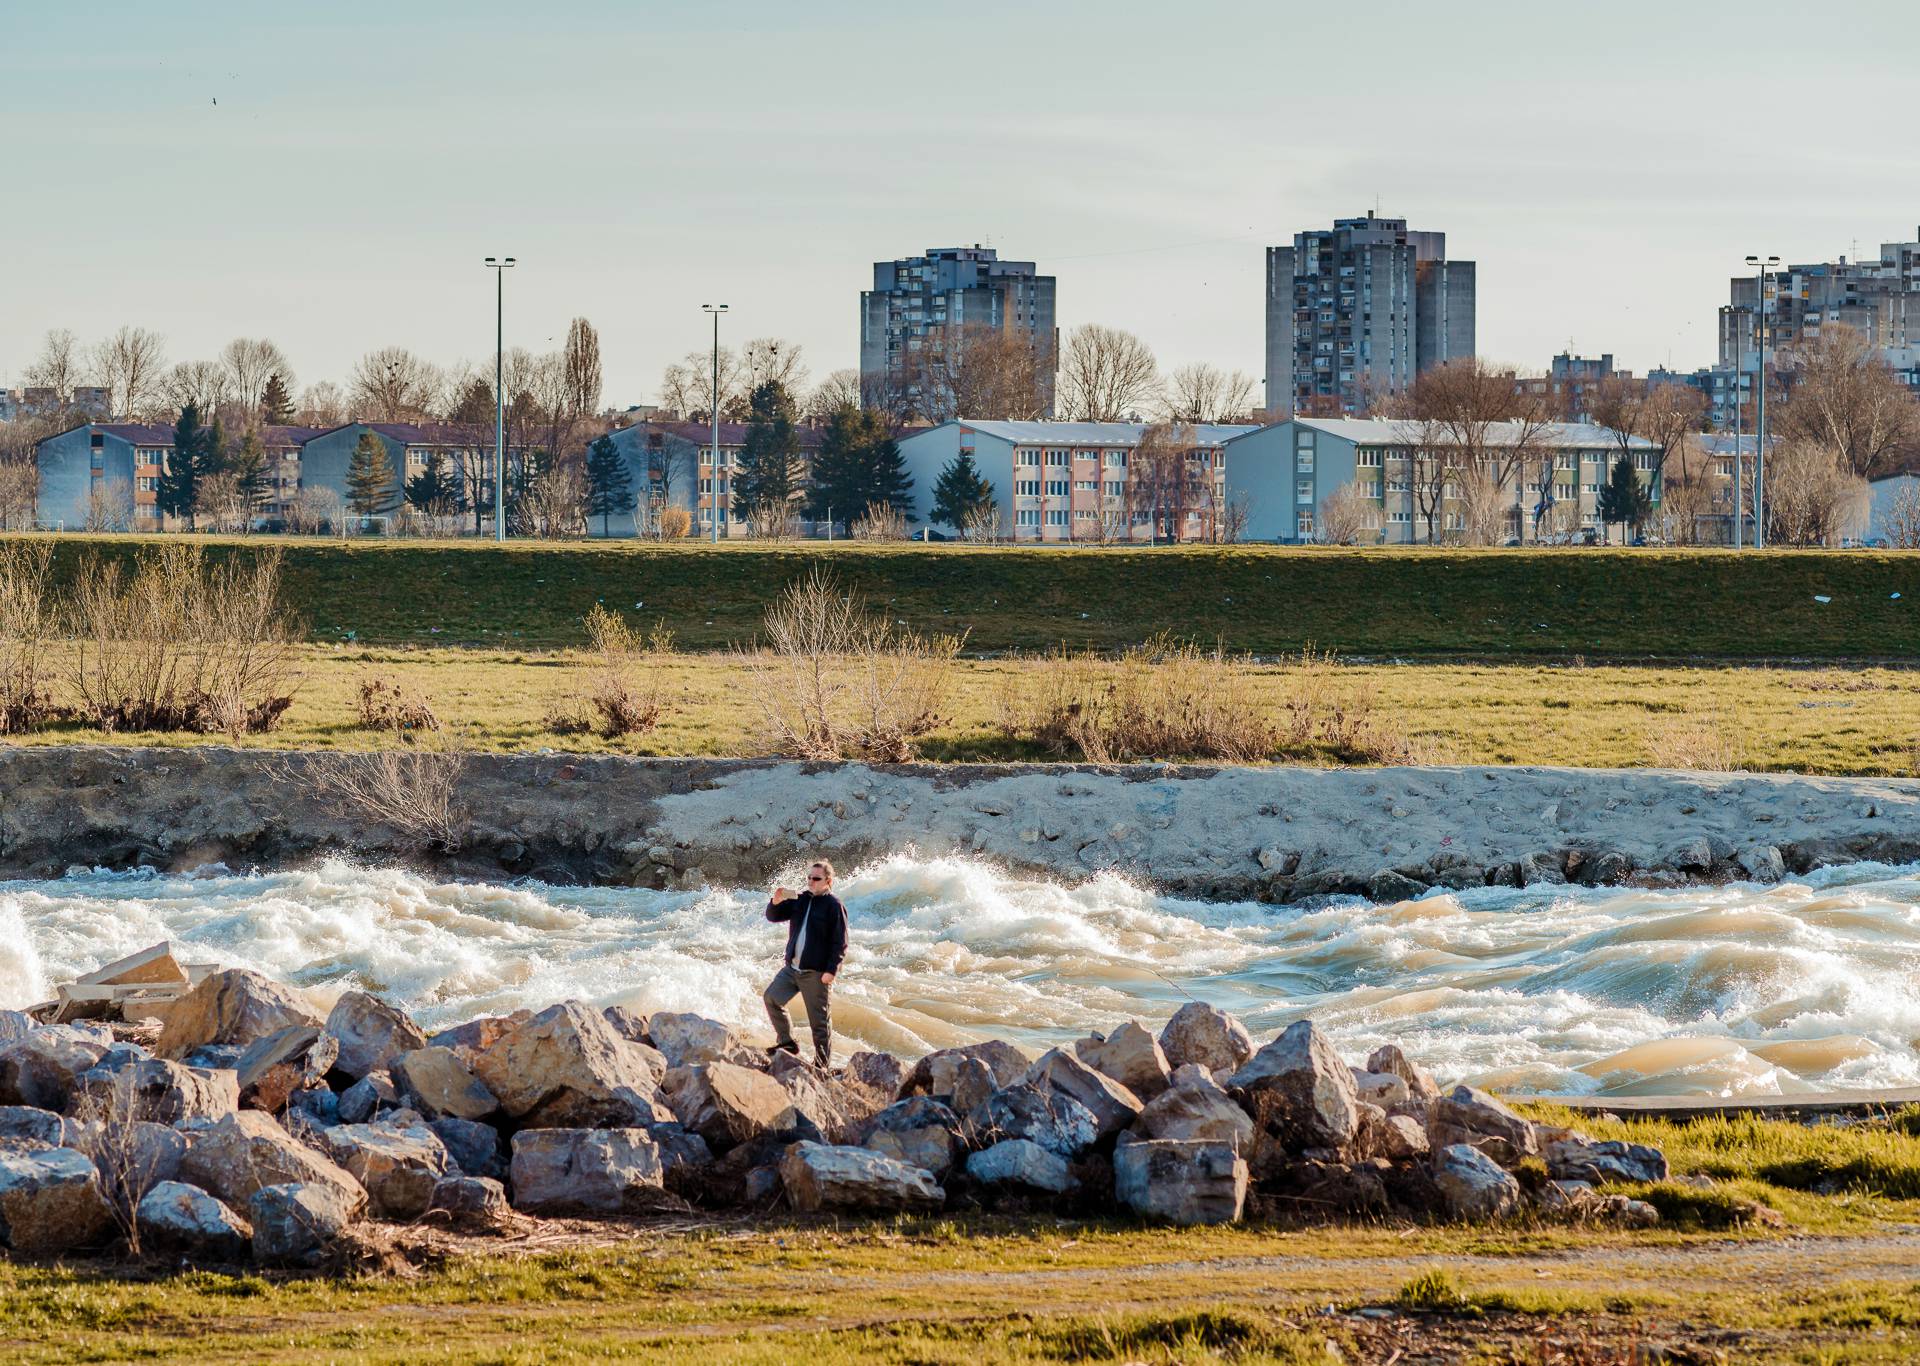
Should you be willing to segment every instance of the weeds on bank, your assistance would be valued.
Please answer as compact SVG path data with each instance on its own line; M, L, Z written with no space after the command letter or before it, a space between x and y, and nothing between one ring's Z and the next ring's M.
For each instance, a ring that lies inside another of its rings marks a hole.
M672 633L660 625L644 637L616 613L597 603L584 620L594 661L585 672L585 690L568 694L548 713L546 728L561 735L593 733L610 740L653 731L666 709L666 672L674 657Z
M0 735L20 734L36 727L57 714L43 674L46 644L53 631L55 613L49 588L52 547L51 542L8 541L0 544Z
M1648 763L1656 768L1718 772L1738 771L1748 767L1746 726L1717 714L1659 718L1648 723L1645 738Z
M439 718L424 694L389 677L378 675L362 677L358 686L360 726L370 731L404 734L416 731L437 731L442 727Z
M277 780L309 786L342 818L384 826L429 848L452 853L462 845L470 821L458 802L458 791L468 760L462 737L450 734L423 738L419 743L370 751L309 755L298 769L283 764L274 772Z

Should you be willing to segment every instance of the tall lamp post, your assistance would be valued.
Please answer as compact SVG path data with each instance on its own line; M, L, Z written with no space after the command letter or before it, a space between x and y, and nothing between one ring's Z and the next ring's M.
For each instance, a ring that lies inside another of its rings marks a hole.
M1764 493L1764 464L1767 441L1766 407L1768 319L1766 289L1768 273L1781 265L1778 255L1767 256L1747 255L1746 263L1757 268L1756 325L1758 343L1756 456L1754 480L1755 517L1754 546L1759 549L1765 548Z
M496 272L496 429L494 486L495 496L495 526L496 542L503 543L505 539L504 506L504 413L503 390L503 293L504 271L515 266L517 260L512 257L486 257L485 265Z
M712 387L710 395L710 428L711 440L710 459L711 477L710 508L711 542L717 546L720 537L720 462L718 438L720 396L718 378L718 331L720 315L728 311L728 305L703 304L702 308L713 319L712 368Z

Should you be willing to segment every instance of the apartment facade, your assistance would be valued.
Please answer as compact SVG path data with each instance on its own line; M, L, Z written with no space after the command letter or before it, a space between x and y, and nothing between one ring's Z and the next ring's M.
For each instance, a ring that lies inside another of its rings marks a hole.
M1266 406L1269 412L1334 415L1364 411L1380 396L1405 392L1421 369L1475 352L1476 263L1447 259L1445 233L1409 230L1405 219L1382 219L1371 212L1363 218L1337 219L1331 229L1297 233L1291 245L1268 248L1266 297Z
M1171 461L1180 466L1181 488L1170 492L1165 469L1150 474L1136 458L1148 425L1128 422L955 421L902 438L899 449L913 480L911 522L929 525L935 487L944 468L963 452L970 455L998 505L1002 538L1038 544L1148 543L1158 539L1201 541L1233 539L1236 533L1225 482L1224 449L1230 438L1256 430L1248 424L1203 424L1178 428Z
M1757 367L1762 318L1770 353L1813 344L1830 325L1848 326L1858 332L1896 368L1912 368L1920 350L1920 240L1882 244L1877 259L1787 265L1768 274L1764 302L1756 273L1730 278L1729 303L1719 310L1719 369L1750 370Z
M924 255L873 264L873 287L861 294L860 371L865 392L905 395L921 411L938 404L938 396L924 394L924 364L950 333L975 325L1017 332L1047 361L1041 366L1047 411L1051 412L1054 362L1058 350L1055 276L1038 274L1035 261L1000 261L996 249L978 246L930 249Z
M1225 445L1225 486L1229 499L1239 499L1247 509L1246 539L1299 544L1323 541L1327 533L1326 500L1339 490L1353 486L1364 500L1370 526L1361 543L1406 544L1441 542L1464 536L1471 513L1468 488L1447 470L1446 447L1425 445L1418 424L1390 420L1296 418L1233 437ZM1554 423L1523 430L1519 424L1503 424L1491 433L1492 444L1527 442L1529 448L1504 486L1492 492L1501 525L1500 539L1561 539L1601 527L1598 496L1622 450L1616 434L1606 428L1576 423ZM1657 446L1633 437L1626 447L1658 504Z
M161 526L156 507L158 484L173 449L173 429L167 426L127 423L83 423L41 440L34 448L39 477L36 521L44 529L157 530Z
M642 421L607 433L628 468L635 500L634 510L606 520L606 534L628 537L656 532L660 511L669 506L683 508L691 514L693 536L712 537L717 517L721 539L740 539L753 535L747 510L736 502L732 480L739 467L749 428L747 423L720 422L716 463L712 427L704 422ZM818 428L801 424L794 429L795 440L808 467L824 433ZM604 519L594 517L589 531L600 535Z

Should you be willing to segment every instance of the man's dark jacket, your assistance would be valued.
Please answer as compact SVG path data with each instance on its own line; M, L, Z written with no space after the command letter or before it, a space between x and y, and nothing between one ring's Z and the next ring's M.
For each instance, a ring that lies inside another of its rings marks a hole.
M765 915L770 922L789 924L789 934L784 962L803 970L837 973L846 950L848 934L846 912L841 902L830 893L803 891L797 896L778 903L769 901ZM803 923L807 928L805 949L800 961L795 963L795 953Z

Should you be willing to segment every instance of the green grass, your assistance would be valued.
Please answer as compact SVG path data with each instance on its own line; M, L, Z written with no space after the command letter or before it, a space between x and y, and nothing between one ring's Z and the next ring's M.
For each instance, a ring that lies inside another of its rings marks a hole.
M582 617L596 601L671 627L685 647L708 651L753 638L766 601L810 567L825 562L875 606L921 630L967 631L969 652L1042 651L1060 644L1122 647L1162 631L1260 653L1296 650L1308 643L1356 654L1423 657L1912 658L1920 655L1920 555L1894 553L1565 550L1337 550L1249 546L1037 549L910 545L568 543L348 542L273 539L286 547L288 595L319 641L565 646L582 640ZM141 537L57 537L57 573L68 576L87 554L129 555ZM218 555L242 541L202 538Z

